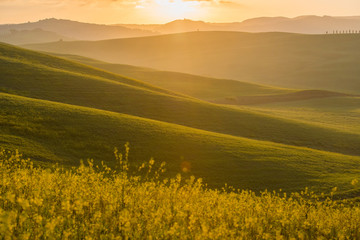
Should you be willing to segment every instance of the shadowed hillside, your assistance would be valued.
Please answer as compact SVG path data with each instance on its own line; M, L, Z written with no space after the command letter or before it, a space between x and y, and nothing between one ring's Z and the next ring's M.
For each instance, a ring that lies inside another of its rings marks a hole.
M229 98L235 98L240 96L246 98L256 96L266 96L296 92L297 90L293 89L279 88L234 80L212 78L176 72L163 71L123 64L113 64L93 59L75 55L57 54L51 54L54 55L96 67L101 69L146 82L159 87L200 99L213 102L218 101L223 101Z
M173 91L185 94L196 98L215 103L235 105L248 105L268 103L279 102L288 102L312 99L333 97L340 96L346 96L346 94L321 90L301 90L282 88L278 88L233 80L212 78L188 74L174 72L154 70L155 69L144 68L128 65L116 64L112 64L92 59L74 55L54 54L54 55L62 57L106 70L143 81L147 82L156 86Z
M216 103L224 104L237 105L245 105L266 104L280 102L290 102L307 100L312 99L335 97L350 96L350 95L334 92L319 90L300 90L289 93L279 94L268 95L252 96L242 96L235 98L229 98L222 101L216 101Z
M358 146L360 142L360 136L356 134L345 133L326 128L275 117L244 110L217 105L186 97L143 83L69 61L34 52L12 47L5 45L1 45L0 66L1 74L1 86L3 91L29 97L54 101L100 109L143 117L166 122L174 123L198 129L244 137L306 147L348 154L356 155L360 154Z
M324 152L268 142L258 141L200 130L162 122L106 111L22 97L0 93L0 103L1 127L0 132L1 146L10 149L18 149L27 156L46 166L55 162L68 166L79 165L79 159L93 158L98 165L102 160L113 167L116 163L112 154L114 146L119 146L128 140L131 144L129 161L134 165L138 165L152 157L158 162L167 161L167 176L173 176L182 170L184 163L190 172L184 175L194 174L198 177L203 177L205 182L212 187L221 187L226 183L237 187L257 190L282 188L287 191L302 190L306 185L318 190L327 191L337 185L341 191L352 189L350 181L359 175L360 158L356 157Z
M294 102L289 102L261 104L256 106L251 106L251 111L257 111L296 120L319 125L320 126L325 126L336 129L336 130L354 133L360 133L360 98L353 96L345 96L343 97L338 97L318 99L312 99Z
M131 29L121 26L116 26L96 24L86 23L68 20L51 18L52 19L46 19L35 22L31 22L18 24L4 24L0 25L0 35L5 35L15 30L20 31L29 30L27 31L32 31L35 29L40 29L44 31L49 31L55 34L64 36L64 41L67 37L68 39L87 40L98 40L116 38L136 37L153 35L157 34L151 31ZM20 43L14 39L10 39L14 41L9 41L9 43L15 44ZM37 42L45 42L43 38L43 41L38 35ZM32 43L31 39L27 39L26 43Z
M128 39L121 39L93 42L59 42L26 46L29 48L44 51L69 54L75 54L98 59L109 62L127 64L148 67L164 70L190 73L208 76L260 83L279 86L312 89L322 89L352 93L360 93L360 85L357 77L360 73L357 63L360 59L357 49L359 49L360 34L328 35L308 35L277 33L262 33L256 34L232 32L194 32L189 33Z

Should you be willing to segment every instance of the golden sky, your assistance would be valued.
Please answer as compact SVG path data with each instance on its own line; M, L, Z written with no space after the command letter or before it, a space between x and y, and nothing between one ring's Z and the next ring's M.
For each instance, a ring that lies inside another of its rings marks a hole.
M244 20L248 18L267 16L280 16L293 17L301 15L320 15L343 16L351 16L360 15L360 0L247 0L0 0L0 23L17 23L31 21L35 21L46 18L53 18L68 19L86 22L110 24L115 23L163 23L182 18L212 22L235 22Z

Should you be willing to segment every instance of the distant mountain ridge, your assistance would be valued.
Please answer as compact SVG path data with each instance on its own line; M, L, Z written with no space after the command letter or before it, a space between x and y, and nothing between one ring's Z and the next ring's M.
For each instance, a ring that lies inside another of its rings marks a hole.
M0 34L0 42L15 44L17 45L22 44L41 43L59 41L68 41L75 40L75 39L63 36L51 31L46 31L39 28L35 28L37 29L27 30L19 30L11 29L8 34Z
M135 29L130 29L126 27L120 26L103 25L99 24L85 23L74 21L61 19L49 18L51 19L46 19L35 22L31 22L19 24L6 24L0 25L0 36L5 36L11 34L12 30L20 31L29 30L40 29L46 31L52 32L55 34L63 36L63 38L67 38L77 40L100 40L118 38L138 37L155 35L158 34L151 31ZM42 40L40 37L38 43ZM30 43L29 41L26 43ZM17 43L11 42L15 44Z
M315 16L310 15L306 16L301 16L293 18L281 17L263 17L248 19L241 22L227 23L212 23L200 21L194 21L187 19L171 21L170 23L154 25L119 24L119 25L135 29L144 29L164 33L162 34L197 31L232 31L255 32L285 32L309 34L316 34L331 33L334 31L360 31L360 17L358 16L341 17L323 16Z
M187 19L177 20L164 24L121 24L109 25L86 23L69 20L51 18L38 21L18 24L0 24L0 42L4 42L12 44L26 44L50 42L62 40L66 41L73 40L80 40L93 41L110 39L139 37L187 32L202 31L226 31L249 32L286 32L306 34L312 34L337 33L360 32L360 16L351 17L311 16L300 16L295 18L279 17L262 17L245 20L241 22L225 23L212 23L201 21L195 21Z

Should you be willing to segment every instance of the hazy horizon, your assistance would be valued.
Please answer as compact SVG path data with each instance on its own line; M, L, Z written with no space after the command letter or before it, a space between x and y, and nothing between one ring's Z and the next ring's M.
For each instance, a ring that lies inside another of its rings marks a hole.
M41 18L38 19L18 22L3 22L5 23L0 22L0 25L24 24L27 23L34 23L52 19L69 21L85 23L103 25L133 25L131 24L138 25L161 25L177 21L187 20L195 22L214 23L241 23L247 21L247 20L267 18L271 19L272 18L281 18L294 19L304 17L325 17L350 19L353 18L360 18L360 13L357 15L340 16L328 15L301 15L289 17L290 16L260 16L248 18L238 21L208 21L200 19L184 18L178 18L168 21L159 23L147 22L141 23L129 22L103 23L77 20L72 18L59 18L55 17Z
M28 21L32 22L47 18L68 19L76 21L103 24L116 24L120 23L125 24L161 24L180 19L185 19L199 20L207 22L240 22L247 19L261 17L276 17L281 16L291 18L306 15L329 16L355 16L359 15L357 10L360 9L360 2L353 0L346 0L339 2L318 1L316 4L308 0L304 1L294 1L290 2L283 0L277 0L270 2L262 0L251 1L247 0L233 0L229 1L221 0L131 0L127 1L119 0L112 1L108 0L104 1L94 0L78 0L74 1L64 0L45 0L41 1L37 0L0 0L0 24L22 23Z

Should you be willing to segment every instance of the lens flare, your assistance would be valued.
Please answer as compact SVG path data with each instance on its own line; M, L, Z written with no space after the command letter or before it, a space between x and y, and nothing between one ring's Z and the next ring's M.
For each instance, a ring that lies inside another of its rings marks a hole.
M187 161L183 161L181 164L181 168L182 172L186 173L191 171L191 163Z

